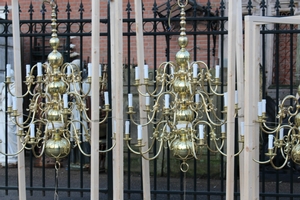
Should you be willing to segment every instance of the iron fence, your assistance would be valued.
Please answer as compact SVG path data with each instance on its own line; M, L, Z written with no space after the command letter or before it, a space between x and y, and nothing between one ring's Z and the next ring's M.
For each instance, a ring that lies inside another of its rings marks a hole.
M203 154L200 161L193 160L190 164L191 168L188 173L182 173L172 159L169 149L165 149L160 160L151 161L151 195L153 199L225 199L226 161L224 157L207 152ZM225 3L223 0L212 6L210 0L203 5L191 0L187 12L187 32L190 42L192 59L205 61L211 67L218 63L222 66L221 75L221 82L226 84L226 47L225 42L227 33L226 26L227 20ZM153 73L155 77L155 70L161 61L173 60L175 51L179 50L175 45L179 33L178 26L179 20L177 10L173 8L174 1L168 1L159 5L154 1L152 6L144 7L144 38L148 39L150 49L145 60L153 66ZM265 67L269 61L267 55L269 49L267 48L268 36L272 34L274 47L273 54L274 58L279 59L283 51L287 52L283 59L288 60L287 68L289 68L288 87L289 93L294 93L295 85L295 56L293 52L298 41L294 36L300 33L296 26L282 28L277 25L271 28L263 25L261 30L262 40L262 95L267 96L274 87L275 94L272 98L277 106L280 96L281 86L279 82L280 71L282 61L274 60L274 70L267 73L274 73L274 79L271 85L267 83L266 71ZM31 3L28 10L28 19L20 20L22 47L22 66L28 63L32 65L38 61L46 62L48 52L47 39L51 35L50 20L45 18L46 11L43 6L40 13L34 13L34 8ZM58 18L58 35L62 42L60 49L63 53L65 61L69 62L75 58L71 56L73 50L69 48L71 44L76 44L78 54L74 57L80 60L81 70L84 70L85 66L89 61L89 55L85 54L87 41L90 41L91 32L89 28L92 20L83 18L84 6L81 2L78 9L78 18L71 17L71 4L66 4L67 17L63 19ZM297 167L292 163L286 168L279 171L272 170L269 166L260 166L260 199L283 199L298 199L300 194L296 189L299 185L298 176L299 172ZM59 174L59 194L66 199L70 198L89 199L89 172L85 166L88 162L82 154L78 154L78 167L72 167L72 160L76 153L75 149L63 162L63 166ZM54 190L55 171L53 167L48 168L47 157L37 161L30 152L24 152L26 159L27 190L30 198L45 196L45 200ZM124 90L128 92L134 91L131 78L136 55L134 51L135 35L135 22L130 2L128 2L124 10L126 16L123 20L124 27L123 31L124 51ZM125 155L124 182L125 199L142 199L141 159L133 155L128 151L124 150ZM5 64L10 62L11 58L10 51L12 34L8 6L4 5L5 19L0 20L0 37L3 56L0 61L0 71L5 71ZM8 165L8 159L6 156L4 166L0 170L0 199L13 195L17 195L17 170ZM106 157L105 172L100 174L100 186L99 190L101 199L113 199L112 154L108 153ZM110 25L109 4L107 5L107 17L100 19L101 26L104 27L100 33L101 39L107 41L101 44L107 52L100 62L107 65L109 82L113 77L110 73L110 36L109 29ZM260 6L261 15L267 15L267 8L272 7L276 16L281 16L280 7L280 2L276 0L275 5L267 5L265 1L261 1ZM235 172L235 199L241 199L239 189L238 158L236 158ZM249 16L253 14L253 2L248 1L244 8ZM286 37L289 46L284 49L280 48L279 37ZM290 1L289 9L289 15L294 15L295 2ZM111 138L111 120L107 126L107 138ZM261 158L263 160L265 141L261 140ZM21 4L19 10L27 10ZM107 140L107 146L111 146L111 141ZM220 91L225 91L224 84ZM24 99L24 106L29 102ZM5 134L7 139L8 133L6 128ZM24 78L26 73L22 69L23 76ZM39 167L35 162L40 162ZM73 37L77 38L75 43Z

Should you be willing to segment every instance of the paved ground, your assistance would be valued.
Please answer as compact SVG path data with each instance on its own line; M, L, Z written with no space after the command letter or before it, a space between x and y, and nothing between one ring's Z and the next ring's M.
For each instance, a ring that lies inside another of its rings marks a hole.
M265 177L267 181L264 187L266 192L275 192L277 187L279 193L283 194L286 193L290 193L291 189L300 194L299 187L300 189L300 182L299 178L300 174L296 170L291 174L289 170L287 170L277 175L274 170L269 170ZM71 182L70 184L72 188L86 188L87 192L90 185L90 175L88 171L83 171L81 178L80 176L80 172L76 170L72 170L69 172L64 165L59 171L59 189L66 188L68 184L68 175L70 172ZM34 167L32 171L33 176L32 183L27 175L26 180L27 186L39 187L44 186L53 188L55 184L54 174L55 170L52 168L45 168L45 176L43 176L43 169L41 168ZM90 196L89 192L82 193L74 191L69 194L63 191L58 191L59 200L89 200ZM50 191L32 191L34 192L27 191L27 200L54 200L54 190ZM0 200L18 200L18 194L15 187L15 190L3 191L5 190L0 189ZM164 200L167 199L175 200L194 199L191 195L190 197L187 192L186 198L178 194L170 195L169 197L166 195L162 195L152 196L152 199ZM17 186L17 168L9 168L7 170L9 179L7 184L10 186ZM138 191L141 187L141 177L138 175L132 175L130 183L131 190ZM180 180L176 178L170 178L170 190L179 191L180 187L184 187L184 185L180 185ZM196 180L197 184L197 191L206 192L208 181L200 178ZM213 179L209 181L211 191L220 192L221 190L221 181ZM157 190L167 190L167 179L164 177L158 177L157 184ZM100 189L106 188L107 180L107 173L100 173ZM0 188L5 184L6 169L1 167L0 172ZM207 195L203 196L198 195L196 199L204 200L208 199L213 200L225 199L217 195L208 197ZM138 200L142 199L139 193L129 196L125 194L123 199ZM193 189L193 180L187 177L185 184L188 191ZM125 178L124 184L125 190L128 189L128 183L127 176L124 176ZM100 199L108 199L107 195L103 193L100 193ZM26 165L26 174L30 174L30 167ZM289 178L292 178L293 182L293 188L289 182ZM277 199L274 197L269 197L265 200L272 200ZM286 197L279 197L280 200L291 199ZM151 183L151 188L154 187L152 178ZM82 186L80 186L80 180L82 177ZM276 177L280 181L276 184ZM300 199L300 195L293 200ZM46 181L43 183L43 179Z

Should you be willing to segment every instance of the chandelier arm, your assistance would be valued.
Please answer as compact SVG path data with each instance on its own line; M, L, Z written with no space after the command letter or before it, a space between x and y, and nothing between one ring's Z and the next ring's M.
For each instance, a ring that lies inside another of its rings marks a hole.
M280 130L281 124L280 122L277 126L278 127L272 128L271 128L268 126L267 125L265 122L261 122L263 123L259 123L260 127L260 129L264 132L268 134L273 134L277 132L278 132L279 128Z
M260 164L267 164L271 162L271 159L264 161L260 161L253 158L252 160L257 163Z
M216 149L217 147L217 151L212 150L207 144L207 146L210 151L214 152L218 152L224 156L227 157L227 154L226 154L221 150L217 144L216 139L213 139L213 140L215 144ZM224 140L222 140L222 145L220 146L223 146Z
M273 161L273 157L271 160L270 158L270 163L274 169L278 170L283 168L287 163L289 158L289 157L288 155L285 159L284 163L280 166L279 167L274 164Z
M157 111L156 108L153 113L152 117L149 121L144 124L139 124L135 121L134 121L132 113L129 113L130 118L131 122L133 122L136 126L140 125L145 126L149 125L150 123L154 123L155 124L153 121L155 117L155 115ZM160 121L159 119L158 121Z
M234 157L240 155L241 153L244 149L244 142L239 142L242 143L242 147L238 152L234 154Z
M112 150L116 145L116 141L115 132L113 137L110 138L114 141L114 142L112 146L108 149L104 150L99 150L99 153L106 153Z
M31 148L32 152L34 156L34 157L38 158L42 156L44 152L45 148L45 142L47 141L46 139L43 143L41 150L41 152L37 155L34 148Z
M13 156L17 155L23 151L23 150L27 148L25 148L26 146L26 141L24 144L22 141L22 148L16 152L15 153L7 154L1 151L0 150L0 154L7 156Z
M78 140L77 138L75 141L81 153L85 156L89 156L90 158L91 154L86 153L82 148L80 144L81 142L76 140Z
M149 161L156 159L159 155L162 149L164 142L163 140L160 140L160 145L158 151L156 155L152 157L147 157L143 154L149 153L146 151L146 153L144 152L142 152L142 147L139 147L140 153L141 156L145 159Z

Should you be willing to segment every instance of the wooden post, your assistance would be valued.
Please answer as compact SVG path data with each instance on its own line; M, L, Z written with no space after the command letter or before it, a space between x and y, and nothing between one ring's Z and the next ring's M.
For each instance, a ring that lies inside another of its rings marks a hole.
M136 31L137 54L138 65L140 69L139 72L139 77L143 77L144 75L143 71L144 67L144 50L143 31L143 27L142 2L139 0L135 0L135 9ZM142 159L142 163L143 191L143 199L151 199L150 186L150 180L149 161L145 159ZM140 124L145 124L147 121L147 116L145 112L142 111L145 107L145 100L143 96L139 95L139 100L140 120ZM148 147L148 126L144 126L142 130L143 135L142 136L143 144L146 144L145 145L142 149L142 151L146 151ZM142 87L141 90L142 93L146 93L145 87ZM148 152L144 155L149 158L149 156Z
M111 30L111 63L112 68L111 72L113 76L112 77L112 97L113 119L116 124L116 140L117 144L113 150L113 189L113 199L118 200L124 200L123 193L124 188L123 183L124 179L123 152L123 137L124 133L123 128L124 124L123 115L123 72L123 64L122 62L123 54L122 15L122 0L112 1L110 2Z
M91 164L90 162L91 170L91 185L90 183L91 190L91 194L90 199L93 200L99 199L99 56L100 58L99 46L100 20L100 4L98 0L92 0L92 35L91 33L92 39L91 50L92 72L91 95L91 154Z
M238 114L238 129L239 136L240 138L241 131L240 127L241 129L240 123L245 121L244 120L244 91L245 93L244 86L244 68L243 55L244 57L243 50L243 32L242 11L242 4L241 0L238 0L237 7L237 11L235 12L239 15L236 18L237 21L236 26L236 60L237 76L237 80L238 102L239 109ZM239 156L239 170L240 192L240 196L242 197L244 193L243 189L244 189L243 185L244 177L244 150ZM243 144L239 144L239 149L243 148Z
M255 121L257 118L257 110L259 87L259 49L260 45L259 40L259 26L255 26L252 20L246 15L245 22L245 87L245 141L244 164L244 181L243 190L244 194L243 198L246 200L259 200L259 171L258 164L253 161L253 158L257 158L259 147L259 130L258 125Z
M235 83L236 79L235 72L235 58L236 53L235 49L236 39L236 12L229 12L236 10L236 6L237 2L232 0L229 1L228 32L228 71L227 78L228 84L227 91L228 95L227 120L227 147L226 178L226 199L234 199L234 168L235 136Z
M22 96L22 81L21 83L22 77L21 59L20 44L20 34L19 13L19 7L18 0L12 0L12 22L13 29L12 27L13 35L13 41L14 61L14 65L15 87L15 95L18 97ZM19 199L21 200L25 200L26 198L26 191L25 170L25 157L24 152L21 152L18 156L18 185ZM21 98L17 98L17 102L18 114L23 117L23 109L22 104L23 106L22 100ZM20 142L19 138L17 138L17 148L20 149L22 148L22 144Z

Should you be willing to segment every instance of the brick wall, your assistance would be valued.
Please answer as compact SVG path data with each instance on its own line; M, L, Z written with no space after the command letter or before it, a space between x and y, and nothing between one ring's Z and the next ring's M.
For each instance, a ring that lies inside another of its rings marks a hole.
M145 59L150 68L154 66L154 40L152 36L144 36L145 55ZM157 65L167 60L166 59L166 36L157 36ZM197 56L198 54L197 60L203 60L207 62L206 58L207 46L206 48L207 36L199 36L197 39ZM107 63L107 38L103 36L100 40L100 62ZM87 61L91 54L90 37L83 37L83 59ZM72 19L79 19L80 15L79 10L80 2L76 0L69 0L72 11L70 15ZM23 19L30 19L29 12L28 14L29 6L28 0L19 0L21 9L20 18ZM32 0L33 10L34 10L33 19L42 19L41 8L41 0ZM177 40L178 36L172 36L170 42L170 60L174 61L175 55L179 48L177 44ZM58 19L64 19L68 17L65 11L68 0L57 1L59 11L58 14ZM137 63L136 48L136 41L135 37L131 37L130 44L130 55L131 63ZM82 0L84 8L83 17L85 19L91 19L91 0ZM144 1L145 10L143 14L144 18L151 18L154 16L152 11L153 1ZM100 16L103 20L107 18L107 1L100 0L101 5L100 8L101 9ZM123 44L124 62L128 62L128 56L127 37L123 37ZM193 46L192 37L189 37L189 44L187 48L191 54L191 60L195 59L193 55ZM45 9L46 7L45 19L50 19L51 8L47 3ZM123 7L123 18L128 18L126 10L128 2L124 0ZM71 42L77 45L75 51L79 52L79 38L74 38ZM29 46L29 40L24 40L23 43L25 55ZM132 10L130 14L130 18L134 18L134 1L130 0ZM107 26L106 24L100 24L100 32L106 32ZM150 23L145 25L145 28L151 30L153 25ZM28 56L24 55L25 59L23 65L29 62ZM160 5L166 1L161 0L156 1L157 5ZM158 28L161 32L163 29L162 24L158 23ZM91 26L85 27L85 32L90 32ZM216 10L218 3L212 5L212 10ZM127 25L123 24L123 31L127 31ZM135 30L134 25L131 25L131 30ZM24 26L22 31L26 31ZM187 24L187 29L190 27ZM11 13L9 15L11 18ZM48 40L46 44L47 46Z

